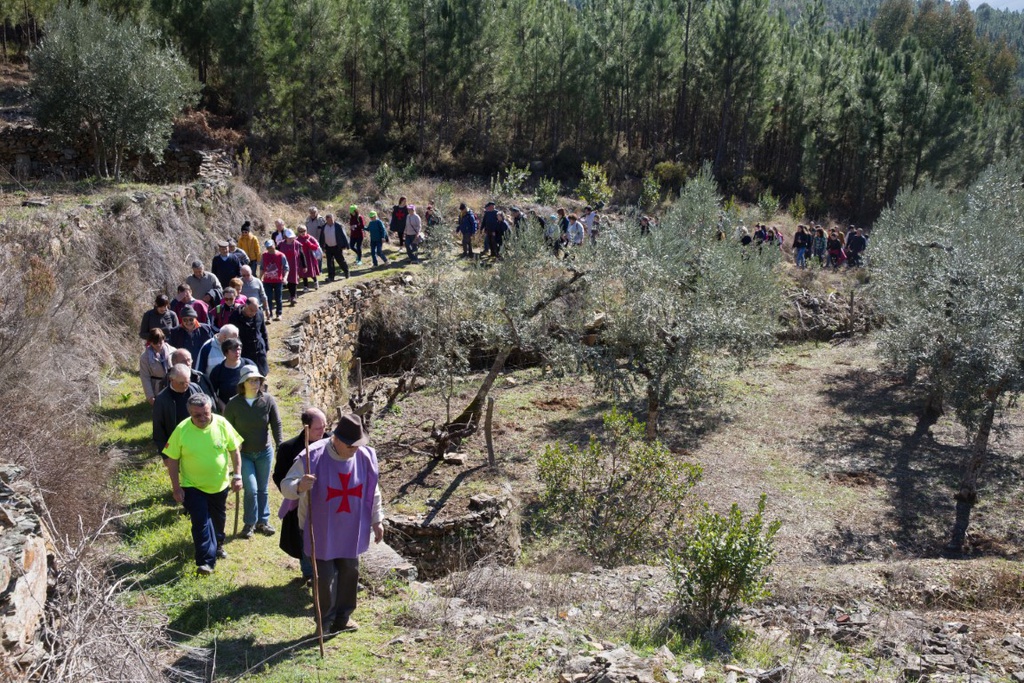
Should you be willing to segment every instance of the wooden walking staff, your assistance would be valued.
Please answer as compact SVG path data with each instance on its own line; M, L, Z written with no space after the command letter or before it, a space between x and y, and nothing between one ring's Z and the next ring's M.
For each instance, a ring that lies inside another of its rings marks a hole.
M306 499L308 504L306 520L309 529L310 539L311 560L313 575L313 598L315 610L317 632L321 659L325 658L324 638L320 600L315 540L314 532L312 502L312 489ZM311 460L309 450L309 426L305 424L304 429L305 453L305 466L306 474L311 474Z

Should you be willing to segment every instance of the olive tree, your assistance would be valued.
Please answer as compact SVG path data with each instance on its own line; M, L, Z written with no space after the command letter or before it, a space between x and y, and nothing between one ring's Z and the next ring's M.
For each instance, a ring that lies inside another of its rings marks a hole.
M198 84L176 50L161 46L158 35L128 21L119 21L106 14L96 5L70 3L58 6L47 25L46 36L31 58L36 115L40 123L64 141L74 141L85 135L91 142L97 175L120 177L124 158L130 152L161 155L170 137L173 117L196 100Z
M686 184L678 199L658 227L644 236L634 224L615 226L601 235L597 257L600 267L594 269L593 305L605 313L604 328L587 354L599 387L615 395L638 394L646 397L648 438L655 438L660 412L678 391L694 402L716 388L723 372L736 367L746 357L772 344L781 293L775 266L778 261L777 246L744 247L734 241L717 239L722 226L731 234L710 168L706 167Z
M873 291L886 323L879 339L879 351L888 362L912 376L926 371L934 396L941 396L970 435L971 447L963 460L959 485L955 493L956 513L947 549L955 553L962 550L972 509L978 498L978 478L987 456L989 439L996 416L1024 387L1024 216L1024 190L1020 166L1007 165L988 169L968 191L951 197L930 186L900 195L892 207L884 212L873 230L871 243Z

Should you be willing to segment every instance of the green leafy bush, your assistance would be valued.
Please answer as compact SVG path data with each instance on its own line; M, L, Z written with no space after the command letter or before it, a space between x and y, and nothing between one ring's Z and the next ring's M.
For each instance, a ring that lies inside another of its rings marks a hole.
M654 173L662 184L667 187L678 191L685 183L690 176L691 172L685 163L665 161L655 165L654 169Z
M765 190L758 196L758 204L761 220L768 221L772 219L780 209L780 199L769 190Z
M738 505L734 504L726 516L705 509L692 529L682 537L680 548L669 550L666 561L674 583L674 598L682 621L697 631L719 631L742 606L767 596L768 570L775 557L773 542L780 525L778 521L766 523L764 519L766 496L762 495L755 514L745 521Z
M389 196L391 190L400 179L400 174L396 169L386 162L384 162L376 170L373 177L381 197Z
M807 213L806 203L803 194L798 193L789 205L789 213L796 221L802 221Z
M520 168L514 164L504 170L504 178L501 172L491 180L491 190L492 196L508 199L519 197L522 193L522 188L531 173L527 167Z
M607 174L601 165L582 163L582 178L577 188L577 193L582 201L592 206L610 202L613 192L608 182Z
M642 211L652 211L657 207L661 199L661 185L656 176L652 173L648 173L643 177L639 204Z
M604 416L604 440L593 437L586 448L561 444L547 447L538 460L539 476L545 487L542 502L542 517L566 532L579 551L606 566L645 560L658 555L684 512L690 491L700 478L702 471L700 466L684 462L659 441L644 441L645 424L631 416L614 409Z
M550 206L556 204L562 191L562 187L559 181L545 177L539 179L537 188L536 199L538 203L546 206Z

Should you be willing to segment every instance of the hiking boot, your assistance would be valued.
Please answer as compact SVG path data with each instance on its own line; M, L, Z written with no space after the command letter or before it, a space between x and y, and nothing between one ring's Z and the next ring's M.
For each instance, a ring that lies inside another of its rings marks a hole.
M330 631L331 633L352 632L359 630L359 624L350 618L343 624L336 622L331 626Z
M275 534L275 528L268 523L259 523L255 525L255 530L263 535L272 536Z
M319 288L319 282L317 281L315 281L313 282L314 290L318 290Z
M204 564L197 567L197 573L202 576L208 576L214 573L214 568L208 565Z
M241 530L240 537L244 539L249 539L253 538L254 534L254 526L250 524L245 524Z
M228 556L228 554L224 548L221 546L217 548L216 555L217 559L226 559Z

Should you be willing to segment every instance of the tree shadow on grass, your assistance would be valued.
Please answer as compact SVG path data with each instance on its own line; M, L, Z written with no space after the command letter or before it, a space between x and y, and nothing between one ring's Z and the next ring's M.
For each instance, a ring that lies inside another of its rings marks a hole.
M959 481L961 463L968 450L967 444L954 442L958 435L945 428L935 427L920 418L924 397L900 378L855 368L831 377L819 392L827 404L839 410L842 416L833 424L818 424L805 442L808 451L819 455L808 467L813 474L849 486L887 486L889 506L884 515L892 531L852 529L838 524L835 535L818 544L824 560L837 563L893 557L937 557L942 551L955 512L953 496ZM1020 463L990 444L990 458L984 477L990 483L1020 477Z
M184 672L205 680L232 680L237 677L246 677L260 673L288 659L290 668L300 664L315 667L319 660L318 641L310 608L303 610L303 616L309 616L307 629L287 640L272 642L257 642L257 635L211 640L205 651L206 657L198 657L193 653L186 652L172 665L175 670ZM328 636L327 643L332 637Z
M275 585L241 585L231 591L208 600L194 601L169 624L169 629L188 634L196 634L208 630L218 631L229 622L237 622L249 616L271 615L295 618L312 616L312 599L310 591L297 582L293 581L287 584ZM311 618L310 631L314 628Z

